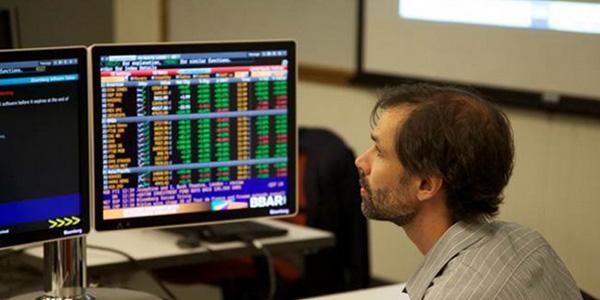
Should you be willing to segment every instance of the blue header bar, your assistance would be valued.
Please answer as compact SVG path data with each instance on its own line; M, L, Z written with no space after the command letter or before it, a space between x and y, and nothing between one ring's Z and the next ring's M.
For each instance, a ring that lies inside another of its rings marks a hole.
M154 54L132 55L117 55L103 56L99 59L103 62L112 61L124 62L133 61L147 61L176 60L192 60L214 58L244 58L267 57L285 57L288 55L287 50L279 49L273 49L275 50L263 51L243 51L221 52L191 53Z
M0 86L17 85L31 84L42 83L48 83L70 81L75 81L79 80L78 74L67 74L65 75L39 76L29 77L12 78L4 79L0 79Z

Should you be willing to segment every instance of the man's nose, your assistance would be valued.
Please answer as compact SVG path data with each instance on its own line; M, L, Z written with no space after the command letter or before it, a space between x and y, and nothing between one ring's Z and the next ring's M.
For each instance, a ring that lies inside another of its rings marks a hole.
M369 166L368 168L368 164L367 151L356 158L355 163L356 167L363 171L366 174L364 175L369 174L370 170Z

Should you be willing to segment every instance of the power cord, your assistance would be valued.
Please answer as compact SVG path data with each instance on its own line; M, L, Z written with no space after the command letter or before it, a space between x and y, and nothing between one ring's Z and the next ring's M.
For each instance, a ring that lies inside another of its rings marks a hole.
M91 245L87 245L87 249L94 249L102 251L112 252L123 256L127 258L129 262L133 264L136 268L143 271L149 275L158 285L162 289L164 293L168 295L171 300L177 300L177 297L165 286L163 282L159 279L151 272L147 270L142 266L141 266L137 260L127 253L117 249L106 247Z
M276 285L277 285L275 272L274 261L272 255L260 241L251 237L240 235L239 239L255 249L262 253L266 260L268 272L269 280L269 287L268 292L266 296L266 300L273 300L275 296L276 290Z

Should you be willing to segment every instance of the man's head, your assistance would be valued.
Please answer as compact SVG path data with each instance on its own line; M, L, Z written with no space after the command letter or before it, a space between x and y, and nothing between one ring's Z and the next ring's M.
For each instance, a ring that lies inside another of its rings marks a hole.
M399 225L409 224L426 202L433 199L441 199L448 210L450 221L472 221L496 215L503 198L501 193L511 176L514 152L511 128L508 120L503 113L474 93L457 88L424 84L413 84L384 90L372 112L374 145L356 160L356 165L360 169L363 201L363 213L369 218L392 221Z

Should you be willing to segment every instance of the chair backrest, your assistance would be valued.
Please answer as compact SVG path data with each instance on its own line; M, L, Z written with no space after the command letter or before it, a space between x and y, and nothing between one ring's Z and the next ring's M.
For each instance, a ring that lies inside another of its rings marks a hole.
M336 239L336 246L306 257L305 264L305 278L309 281L306 286L316 294L344 291L368 287L370 277L368 248L367 221L361 211L360 187L358 182L359 178L358 172L354 164L355 157L353 152L338 136L331 132L323 129L301 128L299 132L299 143L300 151L306 158L301 185L305 199L306 225L334 232Z
M299 187L297 192L298 202L298 212L296 216L288 218L282 219L282 220L296 224L301 225L307 225L306 202L306 198L303 186L304 184L304 176L306 168L307 158L306 154L299 150L298 165L298 169L297 186Z

